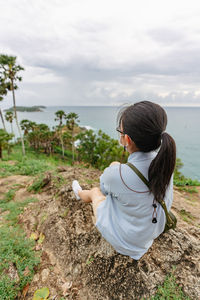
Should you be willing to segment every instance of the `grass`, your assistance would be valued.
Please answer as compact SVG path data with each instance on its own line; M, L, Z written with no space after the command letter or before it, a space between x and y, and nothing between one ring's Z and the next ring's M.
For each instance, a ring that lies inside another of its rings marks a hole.
M195 220L195 217L189 212L183 209L182 208L179 212L180 215L183 220L188 223L191 223L191 221Z
M3 203L8 202L14 199L15 195L15 193L17 189L13 188L11 189L7 192L5 193L4 197L1 201L5 202Z
M30 192L38 193L41 192L43 187L47 185L46 181L43 179L45 179L45 175L43 174L39 174L41 175L37 176L31 186L29 186L27 190ZM52 177L51 182L54 187L58 189L65 183L65 180L62 175L58 174L54 171L53 173L52 171Z
M32 241L26 238L24 233L19 226L14 227L1 226L0 229L0 237L1 235L0 244L1 251L0 256L0 300L14 300L17 296L19 291L20 291L25 287L27 283L31 282L34 273L34 269L39 262L39 257L34 254L33 248L35 243ZM10 265L14 266L17 271L18 277L19 275L19 280L14 280L9 277L7 273ZM25 269L29 271L25 273Z
M31 186L30 186L27 188L28 192L33 192L37 193L41 191L45 184L44 183L44 174L42 174L37 177L35 179Z
M198 193L198 192L197 188L193 187L191 187L179 186L178 189L179 191L183 191L191 194L194 193Z
M47 155L41 152L37 152L34 150L26 146L26 156L23 156L22 153L21 146L17 144L12 148L12 153L8 155L5 150L3 153L3 159L0 163L0 177L4 177L16 174L21 175L26 175L33 176L44 173L46 171L51 170L55 170L57 166L65 164L72 165L71 152L67 149L66 155L64 159L62 159L60 153L57 148L55 149L59 153L55 153L51 155ZM183 165L180 159L177 159L176 166L174 174L174 185L180 187L193 186L193 189L186 190L190 193L196 193L195 186L200 186L200 182L197 180L192 180L191 178L187 178L181 174L179 170ZM88 184L92 184L94 182L88 179ZM79 164L79 167L85 167L81 164ZM15 162L11 164L7 161Z
M23 213L24 207L30 203L38 200L34 198L28 198L24 201L18 202L13 201L15 196L15 192L19 189L19 185L15 185L9 190L4 195L0 201L0 211L3 213L0 222L0 250L0 300L13 300L17 298L20 291L32 280L36 266L38 265L40 260L38 251L36 255L33 249L34 249L35 241L28 239L23 230L18 223L19 219L19 214ZM9 156L4 153L4 159L0 163L0 177L6 177L12 175L20 175L37 176L31 187L29 189L32 191L39 192L43 186L44 173L49 170L57 176L53 177L53 182L56 187L62 186L64 179L60 174L56 174L56 167L63 164L63 160L56 155L52 156L48 156L42 153L37 153L31 149L27 149L25 158L22 155L20 146L15 145L13 151ZM9 275L9 269L10 267L14 268L18 275L18 279L11 278ZM43 222L48 217L44 216Z
M31 198L27 198L26 200L22 202L18 202L10 201L11 202L0 201L0 204L1 212L7 211L8 212L4 217L5 220L7 225L12 226L13 226L17 225L18 219L18 215L22 213L24 209L24 207L28 205L29 203L38 201L37 199Z
M52 183L53 185L56 189L60 189L62 186L62 185L66 183L66 181L63 176L59 174L59 175L55 173L54 174L54 175L52 179Z
M52 169L52 168L47 162L35 159L31 159L25 158L21 161L15 161L17 162L13 165L11 165L5 162L0 162L0 177L5 177L13 175L25 175L30 176L35 175L39 173L44 172L48 170Z
M66 218L69 212L69 208L67 208L64 210L65 211L58 215L62 218Z
M62 159L57 155L56 154L49 156L43 153L37 152L29 148L26 149L26 156L22 155L21 147L19 145L15 145L11 154L7 155L5 151L3 157L4 157L2 161L0 161L0 177L5 177L16 174L17 175L23 175L32 176L43 173L46 171L50 170L54 170L58 165L62 165L63 163L71 165L70 161L64 160ZM11 164L7 161L10 161L15 162Z
M0 300L13 300L17 297L19 292L32 280L34 274L34 270L40 261L39 254L36 255L33 249L35 242L27 238L23 230L18 223L18 217L28 203L37 201L37 199L29 198L22 202L13 202L13 194L9 191L0 202L1 212L7 211L8 213L4 215L0 225L0 237L1 235L0 244ZM18 275L18 278L11 278L9 275L9 269L11 267L15 269Z
M98 183L99 182L99 178L95 179L91 180L93 179L87 179L86 177L85 181L87 184L91 184Z
M200 182L197 180L193 180L189 178L185 178L183 175L182 178L178 178L174 177L174 185L179 187L190 186L200 186Z
M162 286L159 286L155 296L151 297L151 300L191 300L190 298L185 295L180 287L176 282L176 279L174 275L173 274L173 270L172 273L167 276Z
M41 224L43 224L48 217L48 214L46 213L44 213L41 218Z

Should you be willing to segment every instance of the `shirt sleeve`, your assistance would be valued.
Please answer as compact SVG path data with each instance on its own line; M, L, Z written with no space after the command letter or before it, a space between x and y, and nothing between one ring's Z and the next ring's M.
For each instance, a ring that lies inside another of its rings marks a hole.
M113 181L115 181L116 174L120 173L119 172L119 165L117 164L115 165L113 165L106 168L103 173L100 177L100 187L101 191L105 196L110 193L113 192Z
M106 176L109 171L108 172L109 167L105 169L103 173L100 177L100 189L102 193L106 196L108 193L109 188L108 187L107 183L105 182Z

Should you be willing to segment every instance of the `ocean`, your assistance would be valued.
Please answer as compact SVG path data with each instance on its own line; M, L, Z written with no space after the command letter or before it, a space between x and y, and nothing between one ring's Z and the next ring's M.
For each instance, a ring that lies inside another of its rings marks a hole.
M200 107L165 107L168 118L167 132L175 139L177 147L177 155L182 161L184 165L181 169L181 171L185 176L200 180L200 161L199 157L200 139ZM120 109L119 107L97 106L54 106L48 107L41 112L18 112L19 122L23 119L28 119L40 123L44 123L51 127L51 128L59 123L54 121L55 117L55 112L59 110L63 110L67 113L74 112L79 115L80 125L92 129L96 132L101 129L111 137L117 139L118 137L116 130L117 122L116 124L117 115ZM10 130L10 124L6 122L6 126L9 132ZM16 127L14 123L14 131L17 133Z

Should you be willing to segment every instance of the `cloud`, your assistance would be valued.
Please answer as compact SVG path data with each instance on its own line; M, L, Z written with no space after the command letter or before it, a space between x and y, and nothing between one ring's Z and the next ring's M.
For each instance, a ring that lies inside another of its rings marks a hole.
M151 3L147 0L135 1L103 1L99 2L90 0L80 1L63 1L59 0L45 1L21 0L17 2L13 0L8 0L1 4L0 34L1 52L18 56L18 62L26 68L22 75L23 80L17 93L18 105L39 103L49 105L68 105L72 104L79 105L110 105L143 99L151 99L161 103L174 104L200 104L200 96L198 83L200 74L200 25L199 16L200 4L192 0L192 2L175 0L164 3L157 0Z

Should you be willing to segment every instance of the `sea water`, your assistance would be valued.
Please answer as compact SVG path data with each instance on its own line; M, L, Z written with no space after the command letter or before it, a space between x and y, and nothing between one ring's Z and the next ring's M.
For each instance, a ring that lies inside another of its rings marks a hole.
M200 160L199 156L200 140L200 107L165 107L168 117L167 132L175 139L177 147L177 155L182 161L184 165L181 171L185 176L200 180ZM117 120L117 116L120 110L120 107L96 106L57 106L52 107L48 107L41 112L18 112L18 120L28 119L37 123L45 123L51 128L59 123L55 121L55 111L62 110L67 113L74 112L78 114L80 122L80 126L84 126L97 132L100 128L101 129L110 136L116 139L119 137L116 132ZM6 123L7 130L10 131L10 124ZM14 131L18 136L16 127L14 124Z

